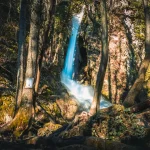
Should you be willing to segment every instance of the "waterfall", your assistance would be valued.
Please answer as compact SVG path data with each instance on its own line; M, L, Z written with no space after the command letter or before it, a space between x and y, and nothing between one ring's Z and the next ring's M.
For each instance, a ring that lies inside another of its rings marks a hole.
M81 12L78 14L73 16L72 21L72 29L70 37L69 43L65 60L64 67L62 71L61 77L61 81L66 88L67 88L68 92L74 96L76 98L80 105L82 105L85 109L89 110L93 98L94 92L93 88L92 86L88 86L82 85L73 80L73 76L75 68L74 67L75 56L76 48L76 42L79 28L83 17L84 13L85 6L83 6ZM106 108L112 105L111 103L107 101L102 97L101 96L100 106L101 110L102 108Z
M76 41L79 27L81 23L84 12L84 7L86 6L83 6L82 11L78 14L74 16L73 15L72 22L72 30L69 42L67 53L65 61L64 70L63 68L62 74L66 76L66 78L72 79L72 78L74 71L74 59L76 47Z

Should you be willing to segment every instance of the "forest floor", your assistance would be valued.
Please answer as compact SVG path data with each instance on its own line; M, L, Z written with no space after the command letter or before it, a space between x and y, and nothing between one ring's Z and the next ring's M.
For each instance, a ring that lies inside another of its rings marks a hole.
M86 150L150 150L150 108L138 113L132 113L130 109L126 109L121 105L114 105L106 109L100 110L96 115L91 117L75 100L75 98L69 95L65 89L57 81L58 78L52 75L51 78L47 77L42 79L43 86L40 86L39 94L37 97L35 111L35 117L32 121L32 124L28 130L24 132L22 136L18 138L16 138L12 131L4 133L0 135L0 150L35 150L69 150L71 149ZM0 127L12 120L14 114L15 104L15 88L12 81L9 77L5 71L0 78ZM51 84L49 86L47 83L48 80ZM54 75L54 71L52 74Z
M65 103L61 103L62 107L60 109L58 102L54 100L53 101L41 100L36 106L36 115L30 128L21 137L17 138L13 135L13 131L8 133L1 134L0 139L0 150L15 150L19 149L28 150L35 150L33 149L44 150L48 149L51 150L57 150L61 149L66 150L75 149L84 150L99 150L97 149L106 150L111 150L109 149L118 150L124 149L127 150L146 150L150 149L150 108L140 113L132 113L128 110L124 109L123 105L113 105L112 107L99 111L95 116L91 117L85 111L78 113L78 110L74 115L72 114L72 118L68 118L70 112L67 106L71 104L75 105L72 100L73 99L65 100ZM53 122L49 120L49 116L53 118ZM71 108L76 108L72 106Z

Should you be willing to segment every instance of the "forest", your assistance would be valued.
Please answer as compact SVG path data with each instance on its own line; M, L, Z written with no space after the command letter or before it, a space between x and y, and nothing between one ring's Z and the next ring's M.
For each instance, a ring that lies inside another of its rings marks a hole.
M0 150L94 150L150 150L150 0L47 0L0 0L0 104Z

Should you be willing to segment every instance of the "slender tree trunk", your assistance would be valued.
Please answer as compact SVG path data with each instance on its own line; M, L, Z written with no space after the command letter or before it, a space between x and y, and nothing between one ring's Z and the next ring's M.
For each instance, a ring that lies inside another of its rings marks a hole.
M148 79L147 82L147 93L148 91L147 95L149 99L150 97L150 72L149 74L150 70L150 10L149 1L147 0L143 0L144 10L146 21L145 20L146 28L146 35L145 48L146 54L149 55L149 64L146 74L145 78L146 77Z
M109 97L109 101L113 102L112 101L112 92L111 88L112 90L111 77L111 70L110 57L107 59L109 60L108 69L108 83Z
M48 46L47 47L48 41L48 36L50 31L51 33L51 28L53 27L51 27L53 23L53 17L55 10L56 0L49 0L47 3L48 6L49 4L49 7L45 6L46 7L50 10L47 10L48 14L47 12L46 17L47 19L45 21L44 33L45 34L41 35L41 40L42 38L41 44L42 44L40 56L38 61L37 72L37 76L35 86L35 91L37 94L39 85L41 73L42 63L45 51L46 50Z
M97 77L96 85L94 91L94 95L92 103L90 110L90 114L93 115L96 113L99 108L100 104L100 99L103 83L105 75L108 59L108 35L107 18L106 5L106 1L104 0L102 0L100 4L101 20L102 36L102 48L101 61Z
M143 87L143 85L145 78L146 72L148 68L150 61L150 14L149 16L150 12L149 11L148 0L143 0L144 9L145 17L145 21L146 29L145 34L146 34L145 38L146 36L145 43L145 57L140 68L138 75L138 77L131 88L124 102L123 101L123 105L126 107L129 107L133 105L134 105L134 100L135 102L136 97Z
M25 0L23 0L21 1L20 16L19 30L19 34L18 49L18 61L17 59L18 64L17 81L17 88L16 101L17 103L16 108L18 108L20 106L21 100L22 91L24 82L24 57L23 59L25 46L26 32L26 16L27 2L29 1Z
M38 16L39 10L40 0L35 0L33 3L33 4L31 12L31 19L30 28L29 41L29 45L27 59L27 64L26 68L25 79L27 80L28 78L33 79L33 83L35 83L36 79L36 71L38 51L38 45L39 29L39 20ZM23 99L25 98L32 106L33 101L34 89L35 84L33 84L31 88L26 88L26 84L23 90Z

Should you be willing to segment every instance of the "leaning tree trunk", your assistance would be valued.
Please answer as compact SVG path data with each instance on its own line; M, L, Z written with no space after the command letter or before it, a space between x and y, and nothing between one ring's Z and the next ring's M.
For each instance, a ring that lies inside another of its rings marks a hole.
M100 99L103 83L105 75L108 59L108 35L107 18L106 5L106 1L104 0L102 0L100 3L101 20L102 36L102 48L101 61L100 66L98 72L96 84L94 91L94 95L92 103L90 110L90 114L93 115L96 113L99 108L100 104Z
M139 92L142 90L145 78L146 72L148 68L150 61L150 17L149 13L150 15L150 10L148 9L150 9L148 5L148 0L143 0L144 9L145 17L146 32L145 35L146 33L145 39L146 37L145 42L145 57L140 68L138 75L138 77L131 88L124 102L123 103L124 106L126 107L130 107L134 105L134 102Z
M33 115L33 105L34 87L34 82L32 87L32 85L29 87L28 85L24 85L22 94L21 103L21 104L17 113L12 121L2 128L0 130L2 132L6 130L11 130L15 129L14 132L15 136L21 136L22 134L28 127ZM25 77L27 79L34 79L35 82L36 73L37 57L38 47L38 43L39 25L38 18L39 6L40 0L34 0L33 5L32 3L31 18L30 26L29 41L29 46L27 59L27 63Z
M24 71L23 67L24 65L23 61L24 63L24 57L23 59L25 46L26 32L26 14L27 4L27 0L23 0L21 1L20 16L19 30L19 34L18 49L18 57L17 61L18 63L17 70L18 68L17 77L17 89L16 100L17 104L16 108L18 108L20 105L21 101L21 97L23 88L24 78Z

